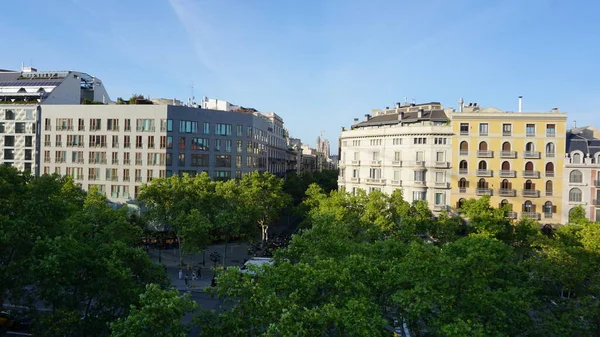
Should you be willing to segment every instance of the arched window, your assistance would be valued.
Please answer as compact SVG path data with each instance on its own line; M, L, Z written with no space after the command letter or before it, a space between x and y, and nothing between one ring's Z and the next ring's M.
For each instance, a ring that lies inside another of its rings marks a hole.
M534 170L534 166L532 162L530 161L526 163L525 168L526 171L532 171Z
M580 189L578 188L572 188L569 192L569 202L581 202L582 200L582 193Z
M502 164L501 169L504 171L509 171L510 169L510 162L506 161L505 160Z
M569 182L572 183L582 183L582 174L581 172L577 170L573 170L570 174L569 178Z
M511 151L511 144L508 142L504 142L502 145L502 151Z
M527 200L523 205L523 211L526 212L534 212L534 207L531 201Z
M508 200L504 199L500 202L500 208L505 208L507 212L512 212L512 204L509 203ZM508 214L505 215L508 216Z
M544 209L545 217L548 218L552 216L553 210L553 206L552 202L548 201L544 204Z
M550 162L546 164L545 171L546 176L554 176L554 164L551 162Z
M479 180L477 184L477 188L482 189L486 189L488 185L488 184L485 179L484 180L483 178Z
M525 149L527 152L531 152L535 151L535 147L533 142L528 142Z
M467 141L462 141L460 144L460 151L463 152L468 153L469 146Z
M458 200L457 205L457 209L461 209L465 201L465 200L466 199L462 198Z
M510 184L508 180L506 179L504 179L501 183L500 188L503 189L510 189Z
M576 164L580 164L581 162L581 154L579 153L573 153L571 163Z
M483 161L483 160L479 162L478 167L479 170L487 170L487 165L486 161Z
M553 157L555 153L555 147L554 143L551 142L546 145L546 156L549 157Z
M465 160L461 160L459 164L459 173L464 174L466 174L468 171L468 162Z
M44 89L40 87L37 91L37 93L45 93L45 90Z
M488 149L488 147L487 142L483 141L479 143L479 150L482 151L487 151Z
M467 180L465 178L461 178L458 183L459 187L460 188L462 189L467 188L467 184L468 184Z
M549 180L546 183L546 194L547 196L551 196L553 192L553 182Z
M531 180L526 180L526 182L524 184L524 189L527 190L532 190L534 189L534 185Z

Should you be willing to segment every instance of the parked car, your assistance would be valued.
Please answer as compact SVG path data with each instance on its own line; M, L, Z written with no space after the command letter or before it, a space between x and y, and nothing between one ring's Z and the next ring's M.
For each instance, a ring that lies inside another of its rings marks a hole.
M272 258L260 257L254 257L244 263L240 270L243 273L247 273L253 275L256 273L248 268L249 265L260 266L266 264L272 265L273 264L273 260Z
M29 321L26 319L17 317L12 311L0 311L0 327L4 327L10 330L15 330L20 331L28 329L30 325Z

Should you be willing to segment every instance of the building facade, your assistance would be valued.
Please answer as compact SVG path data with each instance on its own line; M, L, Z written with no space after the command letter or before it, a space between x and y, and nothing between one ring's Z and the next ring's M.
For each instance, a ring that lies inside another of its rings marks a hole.
M455 111L451 114L454 137L452 148L452 209L457 210L466 199L490 195L492 206L497 207L506 204L513 210L508 214L512 218L531 218L539 221L543 224L560 224L563 218L563 174L567 115L555 109L548 113L505 112L492 107L482 109L475 103L463 106L462 99L459 111Z
M0 164L14 167L21 171L29 172L33 174L37 174L36 165L37 161L39 133L38 118L40 107L39 105L16 104L0 104Z
M440 103L432 102L431 103L406 105L396 104L395 109L373 110L373 116L367 115L364 121L360 122L356 119L350 130L343 130L340 139L339 177L337 185L354 194L359 188L368 192L380 191L390 194L397 189L403 189L405 201L413 202L419 200L426 200L433 211L438 211L449 208L450 195L452 132L447 114Z
M564 211L562 215L562 223L567 223L571 212L576 206L581 205L585 210L587 218L591 221L600 221L600 131L593 127L587 126L588 127L574 128L567 132L565 162L563 190L563 199L562 204Z
M274 174L285 173L287 144L282 132L277 131L284 121L280 118L249 113L211 110L183 106L161 105L50 105L41 107L42 136L40 150L41 173L67 175L71 176L86 190L94 185L112 201L122 203L129 202L137 197L141 185L159 177L166 177L175 174L207 172L213 179L224 179L235 178L252 171L265 171L272 169Z

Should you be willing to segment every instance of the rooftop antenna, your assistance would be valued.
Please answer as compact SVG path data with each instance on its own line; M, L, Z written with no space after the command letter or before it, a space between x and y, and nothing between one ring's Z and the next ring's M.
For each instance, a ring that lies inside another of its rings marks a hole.
M22 62L21 68L21 72L25 71L24 70L24 62Z
M576 128L576 120L574 120L573 123L573 128Z
M404 102L405 107L407 104L408 106L408 99L405 95Z

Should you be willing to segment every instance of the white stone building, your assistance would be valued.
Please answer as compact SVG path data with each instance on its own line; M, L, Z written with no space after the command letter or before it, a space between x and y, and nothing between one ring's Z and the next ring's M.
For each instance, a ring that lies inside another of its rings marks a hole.
M432 210L437 211L447 208L450 202L451 156L452 132L447 114L440 103L432 103L404 105L396 104L396 108L381 110L373 110L373 116L367 115L365 120L361 122L356 119L350 130L343 130L340 138L341 154L339 161L339 186L354 194L359 188L370 192L376 190L390 194L397 189L403 189L405 200L412 202L418 200L426 200Z

